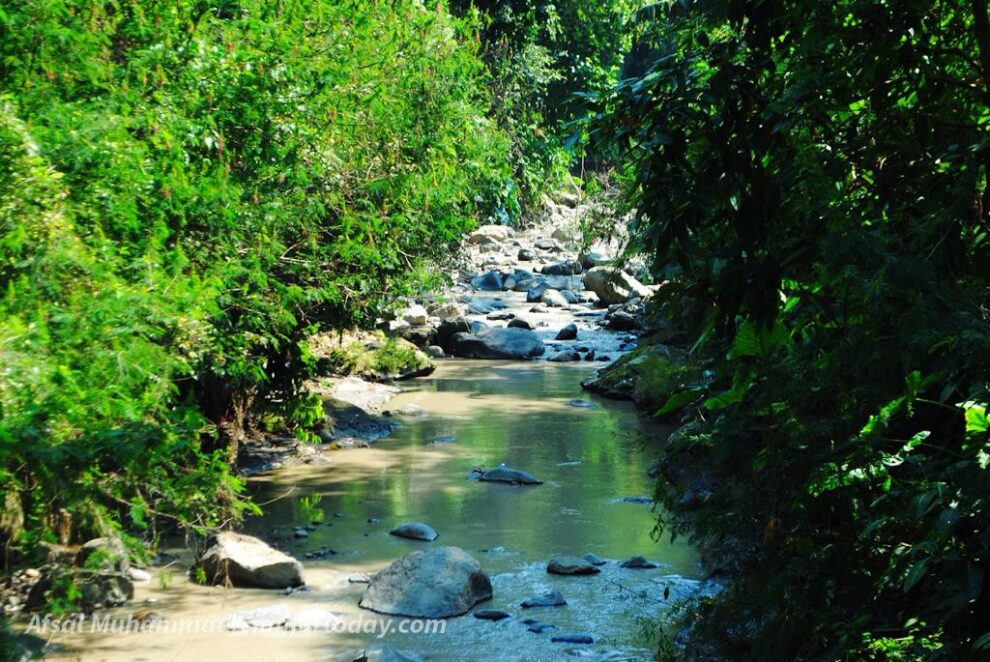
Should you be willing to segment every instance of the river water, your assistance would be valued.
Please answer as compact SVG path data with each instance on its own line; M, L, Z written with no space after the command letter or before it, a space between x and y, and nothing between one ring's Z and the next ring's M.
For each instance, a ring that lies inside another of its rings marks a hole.
M566 656L594 659L650 659L652 647L644 631L654 629L673 601L696 588L700 570L696 552L687 544L650 537L655 517L650 505L623 500L652 493L648 469L666 430L642 419L630 405L593 398L578 385L592 367L572 364L444 361L433 376L407 383L387 408L422 407L426 415L402 419L401 429L369 448L336 452L328 464L296 466L250 480L250 489L265 514L248 521L245 529L303 560L309 590L283 595L277 591L202 587L186 578L189 550L175 548L178 558L166 579L140 584L134 603L113 613L120 617L148 607L166 619L146 633L86 632L56 636L60 652L51 659L120 660L353 660L362 649L386 646L430 660L551 660ZM492 580L495 599L478 607L503 609L513 616L496 623L465 616L447 621L444 633L381 633L377 615L356 607L365 586L347 581L355 573L373 574L401 555L425 545L459 545L477 558ZM260 631L228 632L222 624L235 612L283 605L296 612L313 607L329 609L354 629L377 627L377 633ZM545 563L553 554L583 555L589 551L609 560L598 575L579 577L548 576ZM544 481L543 486L519 487L468 480L471 468L504 464L530 472ZM441 534L435 543L409 541L388 535L391 528L405 521L425 521ZM522 610L521 600L553 589L565 594L566 607ZM592 645L552 643L554 632L586 632L596 639ZM618 562L638 554L660 564L653 570L622 569ZM538 634L530 632L522 621L531 617L558 629ZM296 537L296 527L309 527L307 538Z

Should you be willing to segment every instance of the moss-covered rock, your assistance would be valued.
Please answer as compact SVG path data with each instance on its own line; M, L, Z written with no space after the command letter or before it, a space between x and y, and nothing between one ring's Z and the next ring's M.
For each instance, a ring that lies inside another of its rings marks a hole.
M688 361L686 352L663 344L657 344L640 347L601 370L597 375L582 382L584 389L608 398L634 401L639 407L652 411L665 406L673 395L689 391L697 387L703 378L703 370Z
M400 380L429 375L436 369L436 362L412 343L401 338L385 338L382 334L366 333L350 333L339 336L318 335L311 343L313 354L318 358L322 373L343 376L355 376L374 381Z

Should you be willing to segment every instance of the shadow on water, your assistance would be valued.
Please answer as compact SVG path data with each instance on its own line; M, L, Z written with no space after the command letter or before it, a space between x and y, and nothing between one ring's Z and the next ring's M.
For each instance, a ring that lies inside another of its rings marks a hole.
M642 659L650 653L637 638L643 618L655 623L673 599L691 589L699 571L695 550L684 544L651 538L655 516L649 504L623 502L623 498L652 494L648 470L668 429L641 418L631 406L597 399L582 391L579 384L592 367L556 364L448 361L430 378L408 383L389 406L394 412L411 403L427 411L425 417L403 418L400 430L367 449L337 451L328 464L295 467L250 480L250 491L265 512L244 528L303 560L310 591L283 596L271 591L227 590L197 586L178 575L169 590L153 590L161 611L171 617L219 617L235 611L285 603L295 610L318 605L351 620L378 618L356 606L365 586L347 582L351 573L374 573L405 552L432 544L461 546L476 557L493 580L494 600L483 607L503 609L513 616L496 624L467 617L448 620L444 634L390 633L380 641L373 634L313 633L280 638L274 633L213 634L169 642L150 637L123 642L90 636L73 651L86 659L135 659L119 650L140 651L140 659L205 659L235 651L246 659L353 659L352 650L381 642L436 660L552 660L567 652L588 654L598 659ZM546 559L555 554L584 554L589 551L610 560L599 576L561 577L546 574ZM525 487L468 481L471 469L504 464L536 474L545 484ZM597 640L591 647L551 643L551 633L533 634L521 621L529 616L555 626L559 632L588 632ZM388 534L395 525L414 520L427 522L441 534L435 543L408 541ZM569 604L557 609L521 610L522 599L550 590L561 590ZM657 570L620 569L618 561L640 554L661 564ZM307 537L296 537L296 527L309 527ZM579 398L585 406L567 404Z

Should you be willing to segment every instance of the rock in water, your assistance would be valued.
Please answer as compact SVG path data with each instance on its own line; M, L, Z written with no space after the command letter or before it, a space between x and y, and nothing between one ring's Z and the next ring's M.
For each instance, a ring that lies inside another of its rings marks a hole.
M477 610L473 614L475 618L482 620L499 621L510 617L510 614L504 611L491 609Z
M595 566L601 566L606 564L607 560L593 553L588 553L583 556L583 559Z
M233 532L221 532L210 538L205 551L198 560L198 566L205 571L207 579L215 584L224 582L228 579L235 586L267 588L280 588L301 586L304 582L302 576L302 566L299 561L271 547L257 538Z
M537 485L543 483L539 479L525 471L519 470L504 466L500 466L493 469L482 472L479 480L486 482L497 482L514 484Z
M415 618L447 618L464 614L477 604L492 599L492 584L476 560L462 549L455 547L437 547L405 555L380 572L373 578L359 604L363 608L380 613Z
M535 303L540 302L545 292L551 288L544 282L540 282L527 290L527 303Z
M483 329L474 334L458 333L452 337L450 351L456 356L464 358L491 359L530 359L542 355L546 349L538 334L524 329L499 327Z
M524 608L551 607L565 606L567 603L562 594L556 590L542 595L532 597L522 602L520 606Z
M656 563L649 561L642 556L635 556L620 564L622 568L637 569L654 569L660 567Z
M583 633L561 633L552 635L551 642L577 644L594 644L594 639L592 635Z
M598 574L600 569L584 558L573 556L558 556L549 560L547 567L547 572L551 574L564 575L585 575Z
M576 324L570 323L560 329L556 337L557 340L573 340L577 338L578 332Z
M527 629L531 632L538 634L557 629L555 625L537 622L529 625Z
M569 362L580 361L581 358L578 352L571 350L566 350L554 354L549 360L552 362Z
M438 533L430 526L421 522L409 522L401 525L390 531L391 535L408 539L432 542L438 537Z

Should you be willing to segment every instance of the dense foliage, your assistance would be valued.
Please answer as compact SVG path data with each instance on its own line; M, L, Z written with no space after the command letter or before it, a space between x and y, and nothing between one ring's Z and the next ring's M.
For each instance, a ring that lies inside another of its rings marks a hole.
M477 15L481 23L482 56L491 72L492 114L512 138L511 160L523 202L532 205L548 187L559 181L569 166L580 166L577 158L585 156L586 138L581 127L588 108L585 100L590 93L610 90L617 81L630 35L630 21L635 9L645 4L645 0L537 0L451 0L451 9L461 15Z
M442 3L280 2L261 0L180 3L11 1L0 7L0 408L0 493L4 500L2 546L32 552L39 542L72 542L97 532L144 529L160 512L187 524L212 525L239 513L238 486L226 471L251 413L266 413L292 427L320 417L319 405L299 395L299 385L313 367L304 340L316 330L373 322L385 304L430 280L423 260L440 256L472 225L516 206L507 159L508 141L488 118L487 71L476 55L472 27L449 16Z
M659 488L675 515L663 524L675 533L694 531L712 553L728 548L736 574L727 594L701 608L689 655L754 659L827 658L865 659L977 658L990 652L990 449L987 434L990 243L990 24L986 2L840 0L830 3L735 1L665 3L654 7L638 52L653 52L653 65L641 76L626 80L606 102L612 121L608 128L630 154L629 204L637 208L642 244L656 255L656 275L670 279L661 297L665 313L694 340L693 354L710 369L667 402L666 413L687 405L686 426L665 451L668 476L693 475L692 497Z

